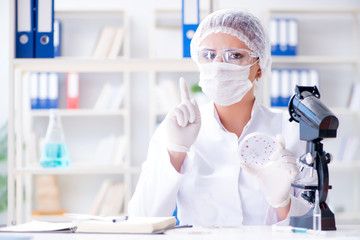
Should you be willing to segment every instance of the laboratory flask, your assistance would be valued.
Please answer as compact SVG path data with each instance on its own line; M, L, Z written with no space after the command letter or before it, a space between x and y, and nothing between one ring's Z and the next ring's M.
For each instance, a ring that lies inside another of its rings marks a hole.
M65 167L69 166L71 161L69 153L65 139L61 122L61 119L57 110L51 109L49 115L49 123L46 134L45 138L45 142L43 148L40 158L40 163L42 167L48 168Z

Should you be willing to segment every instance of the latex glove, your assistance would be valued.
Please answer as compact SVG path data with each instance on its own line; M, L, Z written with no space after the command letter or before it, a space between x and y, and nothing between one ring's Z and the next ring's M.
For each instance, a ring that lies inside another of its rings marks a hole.
M290 150L285 149L284 139L282 135L276 135L277 145L277 150L270 156L270 160L268 164L263 167L259 168L253 168L244 164L242 164L243 169L251 174L257 178L260 184L260 186L268 202L271 206L275 208L284 207L289 203L290 199L290 192L291 184L295 179L299 172L296 162L296 158Z
M180 78L180 83L181 103L171 111L167 115L165 119L165 126L167 129L168 140L167 145L168 150L179 152L188 152L191 146L195 141L198 135L200 129L201 123L200 111L196 102L195 99L190 100L189 91L184 78Z

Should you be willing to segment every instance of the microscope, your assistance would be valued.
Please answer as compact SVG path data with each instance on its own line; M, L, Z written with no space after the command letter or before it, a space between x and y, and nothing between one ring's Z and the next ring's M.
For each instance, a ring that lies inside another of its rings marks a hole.
M319 194L319 203L321 211L321 222L322 230L336 230L335 217L326 202L328 190L332 188L329 184L329 178L328 165L333 157L330 153L326 153L323 149L322 139L327 138L335 138L337 134L337 130L339 123L337 118L320 100L320 94L316 86L296 86L295 90L295 94L291 99L288 106L290 117L289 121L295 121L299 123L300 127L300 140L306 141L306 153L299 158L299 163L303 166L313 168L317 173L318 181L317 185L304 185L296 183L292 183L293 187L304 189L302 196L305 200L314 204L315 200L315 191L318 190ZM290 226L313 229L313 208L303 216L290 217Z

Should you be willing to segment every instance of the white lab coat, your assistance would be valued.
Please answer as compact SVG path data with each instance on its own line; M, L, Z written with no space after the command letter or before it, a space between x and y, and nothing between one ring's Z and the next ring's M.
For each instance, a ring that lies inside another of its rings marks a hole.
M224 226L273 224L279 221L275 210L267 203L256 179L241 168L239 158L238 149L241 139L249 133L258 132L264 132L272 135L283 134L287 148L299 156L305 153L305 142L299 141L299 131L298 124L288 122L289 116L287 112L271 110L255 101L250 120L244 128L240 138L224 129L218 118L214 105L210 103L200 107L201 117L201 128L196 141L192 146L185 159L180 174L171 165L166 146L166 134L164 124L160 124L149 145L148 157L142 167L142 171L134 194L128 206L129 215L142 216L171 216L177 205L180 224L190 224L204 226ZM288 224L289 216L302 215L306 213L310 207L300 196L300 190L292 188L291 207L287 218L282 224ZM304 179L307 173L302 171L297 178ZM308 182L317 180L312 178L305 180Z

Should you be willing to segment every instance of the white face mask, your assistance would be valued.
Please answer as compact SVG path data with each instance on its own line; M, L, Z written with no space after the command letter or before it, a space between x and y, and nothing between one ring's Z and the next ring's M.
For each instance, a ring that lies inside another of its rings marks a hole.
M248 79L251 65L243 66L221 62L212 62L214 63L200 64L200 80L199 85L204 93L208 97L217 104L223 106L228 106L241 101L246 94L253 86L252 82Z

